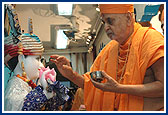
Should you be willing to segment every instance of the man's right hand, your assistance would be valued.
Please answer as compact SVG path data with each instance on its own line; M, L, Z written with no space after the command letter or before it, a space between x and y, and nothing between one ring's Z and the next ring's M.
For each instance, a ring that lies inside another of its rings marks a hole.
M73 71L70 65L70 63L68 59L63 56L55 55L51 55L50 57L52 58L50 60L55 63L60 73L65 77L69 79L70 76L73 76Z
M50 60L55 63L60 73L65 77L71 81L75 84L82 88L84 88L84 77L80 75L76 72L73 71L70 65L70 63L68 59L67 60L64 56L54 55L49 56L52 58Z

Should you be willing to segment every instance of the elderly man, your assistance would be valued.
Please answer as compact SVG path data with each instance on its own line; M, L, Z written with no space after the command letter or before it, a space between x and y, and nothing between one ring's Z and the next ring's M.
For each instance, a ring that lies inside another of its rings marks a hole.
M140 24L136 23L134 18L133 9L134 9L132 4L99 4L102 19L105 25L105 30L108 36L112 40L104 48L97 57L92 66L89 72L83 75L82 76L72 70L70 66L69 62L65 57L56 55L51 56L53 62L55 62L60 72L66 77L82 88L84 88L84 103L86 106L86 110L93 111L141 111L146 110L150 111L163 110L164 104L164 39L162 35L154 29L145 27L141 27ZM93 81L90 77L90 72L94 71L102 71L102 74L105 78L101 83Z

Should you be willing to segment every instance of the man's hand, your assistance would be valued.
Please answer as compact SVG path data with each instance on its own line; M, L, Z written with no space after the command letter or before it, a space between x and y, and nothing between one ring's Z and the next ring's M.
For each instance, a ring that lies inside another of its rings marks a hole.
M119 84L116 80L111 77L106 73L103 71L102 70L102 74L107 81L104 83L100 83L95 81L91 79L91 81L95 87L103 91L112 92L118 92L119 88L121 84Z
M51 57L50 55L51 59L50 60L55 63L60 73L65 77L69 79L69 76L73 76L73 71L70 65L70 63L68 59L67 59L63 56L56 55L52 55Z
M104 72L102 72L102 73L104 77L107 81L104 83L102 83L96 82L91 79L91 81L95 87L103 91L113 92L120 93L130 94L133 95L147 97L164 97L164 58L161 58L158 60L151 66L154 73L155 79L155 81L149 83L143 84L132 85L130 84L120 84L115 80Z
M67 78L75 84L82 88L84 88L84 77L80 75L76 72L73 71L70 65L70 63L68 59L67 59L63 56L56 55L52 55L50 60L55 63L59 71L63 76Z

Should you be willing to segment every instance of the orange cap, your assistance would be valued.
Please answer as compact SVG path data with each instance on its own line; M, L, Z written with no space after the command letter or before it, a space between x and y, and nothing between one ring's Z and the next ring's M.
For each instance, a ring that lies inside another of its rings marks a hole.
M134 12L134 8L133 4L99 4L100 12L103 13L110 13L119 14L123 13Z

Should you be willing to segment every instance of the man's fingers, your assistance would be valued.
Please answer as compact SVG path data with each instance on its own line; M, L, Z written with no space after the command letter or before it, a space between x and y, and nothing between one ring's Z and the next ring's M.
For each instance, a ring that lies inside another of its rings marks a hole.
M59 55L51 55L50 58L54 58L55 59L59 57Z
M65 58L62 56L60 56L56 59L59 60L63 60Z
M101 89L102 89L103 85L102 87L102 83L97 82L92 79L91 80L91 81L96 88Z
M51 59L49 60L55 63L58 63L58 61L54 59Z
M62 66L63 64L63 62L61 61L56 60L52 59L50 59L51 61L52 62L56 64L56 66Z
M108 74L106 74L103 70L102 72L102 76L103 74L104 78L109 79L110 78Z
M57 63L60 62L64 62L66 60L65 57L56 55L52 55L51 57L50 55L51 59L49 59L53 62Z
M56 62L64 62L65 61L64 57L60 56L57 58L49 59Z
M61 63L64 64L70 63L69 62L69 60L62 56L61 56L56 59L56 60Z

